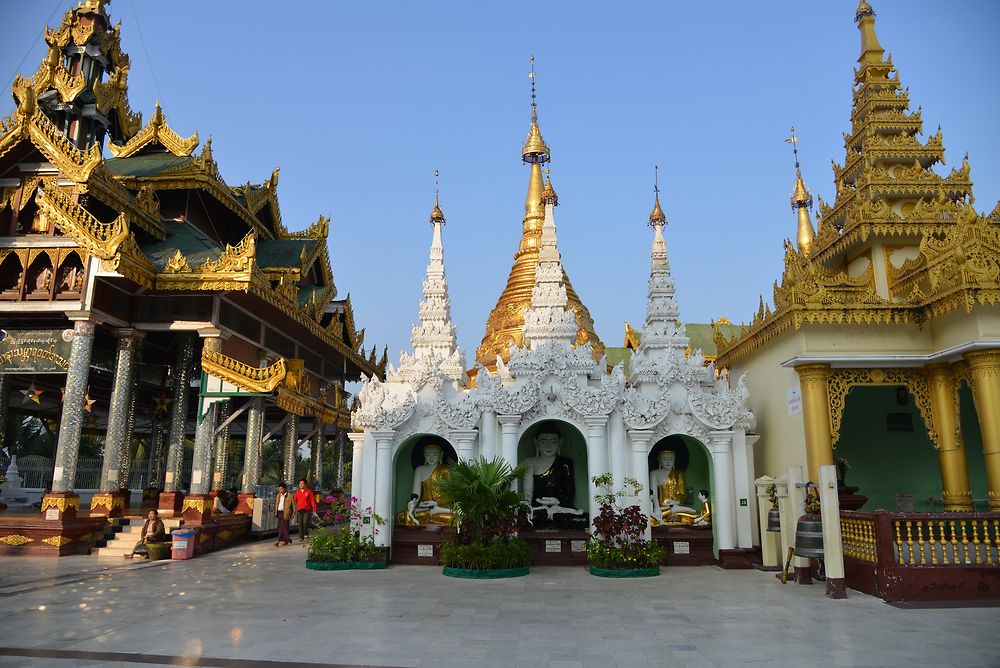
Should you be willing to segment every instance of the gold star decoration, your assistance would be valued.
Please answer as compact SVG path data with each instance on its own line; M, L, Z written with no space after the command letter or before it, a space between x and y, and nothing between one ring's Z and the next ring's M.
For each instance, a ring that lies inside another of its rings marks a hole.
M28 404L30 402L40 405L40 396L43 394L43 390L38 390L33 382L26 390L20 390L23 396L22 405Z
M151 410L153 416L164 415L168 413L171 400L164 395L162 395L153 401L152 412Z

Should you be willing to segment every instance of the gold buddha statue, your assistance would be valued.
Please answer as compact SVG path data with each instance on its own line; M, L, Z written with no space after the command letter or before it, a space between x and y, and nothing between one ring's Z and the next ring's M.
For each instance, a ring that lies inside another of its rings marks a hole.
M676 453L668 448L658 452L657 459L659 467L650 471L650 487L653 504L653 511L651 521L654 526L661 524L682 524L681 514L685 513L695 515L699 514L693 509L683 505L687 492L684 470L674 468Z
M674 517L679 517L682 524L697 527L711 527L711 504L709 500L709 492L703 489L698 493L698 498L701 503L701 510L700 514L696 514L681 512L674 513Z
M445 526L453 524L455 516L451 508L446 506L447 501L441 493L439 484L441 480L450 479L450 468L443 462L444 454L442 447L438 444L430 443L423 446L424 464L414 468L413 489L405 509L397 515L397 524L405 526L423 526L428 525Z

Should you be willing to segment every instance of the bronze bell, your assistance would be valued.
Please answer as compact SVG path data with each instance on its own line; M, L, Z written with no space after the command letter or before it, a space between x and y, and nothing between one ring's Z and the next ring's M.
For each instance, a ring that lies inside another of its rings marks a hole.
M796 556L806 558L820 558L824 557L822 523L820 515L807 513L801 516L798 520L796 530L794 552Z
M771 532L780 532L781 528L780 515L779 509L775 508L768 511L767 520L766 531Z

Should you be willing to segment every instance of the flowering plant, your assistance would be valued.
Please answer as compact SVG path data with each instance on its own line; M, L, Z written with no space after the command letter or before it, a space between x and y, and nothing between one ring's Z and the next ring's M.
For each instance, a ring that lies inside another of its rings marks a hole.
M600 512L593 522L594 531L588 543L588 560L593 567L618 570L651 568L658 566L665 554L664 548L657 541L645 540L644 536L649 520L638 505L623 506L621 502L627 496L639 497L644 487L636 480L627 476L624 480L625 486L618 490L613 490L613 478L609 472L591 479L596 485L606 493L594 495L600 506Z
M384 521L381 517L373 512L371 507L361 508L358 499L354 497L327 496L324 500L324 507L320 509L321 526L314 532L309 544L307 559L313 562L367 562L378 561L383 558L383 550L375 544L375 537ZM362 535L361 526L372 525L372 530Z

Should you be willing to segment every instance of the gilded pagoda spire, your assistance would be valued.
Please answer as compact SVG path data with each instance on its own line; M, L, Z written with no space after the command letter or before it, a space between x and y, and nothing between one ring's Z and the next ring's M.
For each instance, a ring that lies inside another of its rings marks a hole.
M809 210L813 203L812 193L806 188L802 177L797 149L799 139L795 132L795 128L791 127L791 136L785 141L792 144L795 161L796 182L794 191L791 197L791 205L793 212L797 213L798 224L797 229L797 246L800 252L807 256L811 252L816 233L812 223Z
M662 225L666 225L667 221L664 213L660 205L659 199L658 176L658 164L654 168L654 206L649 217L649 225L654 227Z
M531 85L531 111L529 131L521 150L522 161L530 166L529 181L525 201L525 212L522 224L522 235L505 288L487 321L486 330L476 355L477 363L490 368L495 368L497 356L508 360L511 343L523 344L524 311L531 305L531 299L541 247L547 189L541 166L551 160L551 151L542 136L539 124L534 59L532 55L530 77ZM563 284L566 289L569 307L574 311L578 327L576 346L588 341L593 345L595 360L603 356L604 346L595 332L592 318L563 271Z
M435 170L435 202L429 220L433 227L438 224L442 225L446 222L443 212L440 207L439 202L439 193L438 180L440 175L439 170Z

